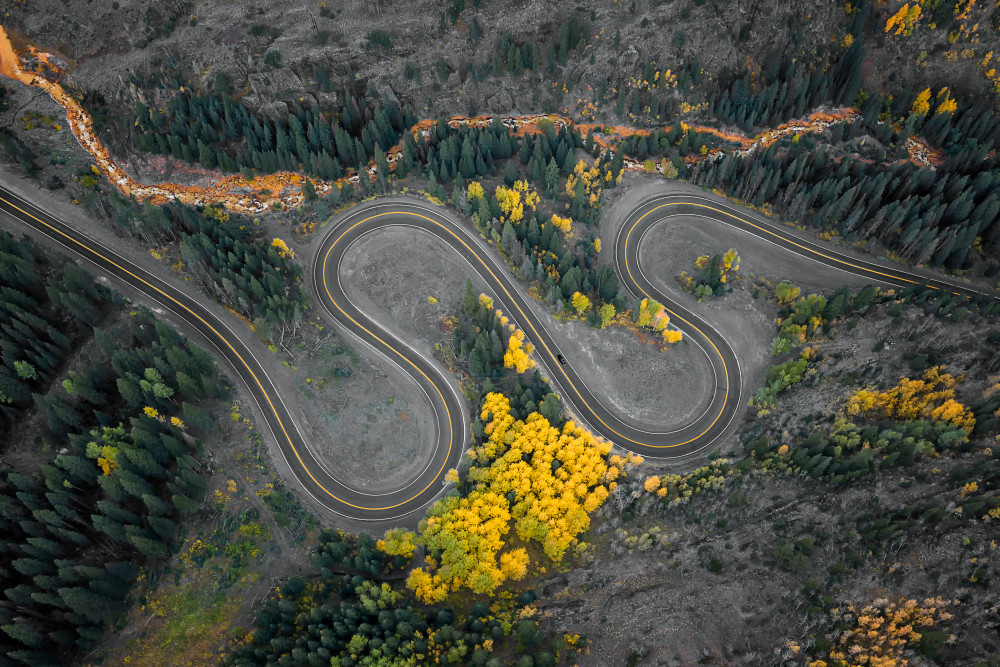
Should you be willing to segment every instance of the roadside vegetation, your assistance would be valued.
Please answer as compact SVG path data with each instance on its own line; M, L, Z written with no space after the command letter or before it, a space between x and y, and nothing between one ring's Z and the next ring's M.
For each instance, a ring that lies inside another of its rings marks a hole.
M89 657L117 628L124 662L335 665L448 663L482 665L695 663L744 659L794 665L995 664L996 521L1000 518L1000 380L998 304L920 287L807 294L794 284L742 275L737 249L699 257L681 284L702 302L746 288L776 323L769 367L738 439L687 470L640 463L574 425L535 366L525 334L469 284L442 356L460 376L472 409L473 445L415 531L391 530L380 539L324 529L262 463L258 434L249 433L252 451L217 468L201 442L215 435L217 401L230 397L209 356L69 263L0 234L0 439L7 443L0 483L4 568L0 568L0 650L22 664L64 664ZM270 202L257 218L212 206L139 203L122 196L55 120L22 90L0 86L0 156L146 249L242 319L276 351L301 347L307 299L294 249L347 204L403 189L451 206L494 247L532 296L561 318L652 332L663 346L681 341L660 303L629 300L602 255L599 220L627 172L684 180L779 216L819 236L904 262L996 282L1000 269L1000 177L995 28L1000 7L975 2L852 2L808 10L778 2L746 12L732 3L633 3L613 12L592 3L499 20L486 3L450 1L430 12L431 30L384 16L382 2L357 11L347 36L334 3L309 8L305 31L294 34L268 10L209 45L223 56L178 62L172 39L199 26L205 8L184 2L143 10L127 45L40 2L14 4L9 18L30 39L37 13L50 12L45 43L86 56L65 70L38 55L31 67L71 80L107 51L157 47L159 54L120 77L92 77L95 88L71 87L116 158L133 169L165 170L196 189L216 171L233 176L232 201L258 193ZM512 111L561 115L522 122ZM125 17L138 6L125 0L112 9ZM291 576L306 550L313 567ZM244 422L236 404L227 420Z
M18 314L5 329L3 369L14 394L4 407L6 433L18 428L21 440L40 442L42 451L19 457L21 464L4 468L0 482L0 508L4 529L3 551L9 567L0 572L5 597L0 602L0 645L6 655L27 664L59 664L96 647L106 627L124 612L129 591L143 568L164 558L176 543L181 519L195 511L206 489L201 470L202 437L213 430L213 420L200 403L227 395L224 381L216 376L214 360L143 309L124 311L122 298L94 285L93 278L76 268L64 268L65 287L45 283L57 275L51 267L66 260L45 256L26 241L17 242L2 234L5 256L1 290ZM14 441L6 439L5 456L13 454ZM71 335L53 336L54 324Z

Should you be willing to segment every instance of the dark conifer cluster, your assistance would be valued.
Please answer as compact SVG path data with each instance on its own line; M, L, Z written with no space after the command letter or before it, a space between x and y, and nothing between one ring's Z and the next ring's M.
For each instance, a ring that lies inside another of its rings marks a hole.
M36 472L0 469L0 591L0 653L9 660L34 665L68 664L77 653L91 649L103 636L104 627L123 611L126 595L142 564L168 555L181 516L193 512L206 487L197 458L201 443L194 436L212 430L213 420L197 403L227 395L216 377L213 358L141 309L133 311L127 326L99 326L99 313L113 297L95 286L91 277L68 262L61 273L27 243L1 233L0 290L5 305L2 373L15 397L4 405L4 433L9 433L11 421L22 419L33 401L45 418L44 439L52 455ZM85 362L67 373L60 387L52 385L73 349L92 334L93 340L82 345ZM17 377L12 391L10 370L24 363L34 370Z

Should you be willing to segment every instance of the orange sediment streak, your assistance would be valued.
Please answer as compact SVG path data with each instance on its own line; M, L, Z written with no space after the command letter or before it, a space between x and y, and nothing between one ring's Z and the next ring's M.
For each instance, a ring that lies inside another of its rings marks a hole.
M305 201L300 187L305 176L290 172L279 172L247 179L241 175L217 176L206 186L184 185L168 182L145 186L132 178L110 156L108 151L94 133L91 117L60 84L45 77L40 66L37 72L25 69L4 28L0 24L0 75L46 91L65 111L72 131L83 148L91 155L102 174L123 194L158 204L174 200L193 205L220 204L234 212L257 214L275 205L293 209ZM826 112L813 113L807 119L789 122L753 137L703 126L692 126L694 130L737 145L736 154L745 154L762 147L767 147L785 136L821 131L833 123L858 118L857 111L849 108ZM541 132L541 121L547 121L557 128L574 125L570 118L552 114L538 114L500 119L504 126L519 136ZM648 135L651 131L624 126L608 126L601 124L575 124L583 134L594 131L594 141L603 148L610 148L619 138ZM911 138L906 144L910 159L918 165L934 167L941 162L940 153L918 139ZM455 116L446 121L451 128L463 126L482 128L493 122L493 116ZM336 186L358 182L359 175L352 174L335 182L311 180L319 196L327 194ZM437 121L424 119L409 129L415 137L428 134ZM28 49L33 58L59 74L49 55L32 48ZM624 165L625 171L644 171L644 164L625 155ZM401 143L386 152L391 169L401 152ZM704 156L688 156L685 161L692 163L721 152L721 148L713 148ZM369 178L376 176L376 168L373 163L366 170ZM654 171L662 172L661 163L655 163Z

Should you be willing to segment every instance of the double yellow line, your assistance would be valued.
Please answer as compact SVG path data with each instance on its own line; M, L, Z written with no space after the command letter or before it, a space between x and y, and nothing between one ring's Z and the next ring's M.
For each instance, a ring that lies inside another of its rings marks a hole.
M315 485L330 497L345 506L360 510L373 511L392 509L411 502L413 498L398 504L386 507L366 507L353 504L341 498L326 488L313 474L306 465L285 426L269 394L250 365L223 334L189 307L166 292L97 250L65 233L61 230L29 212L0 195L0 201L15 209L28 218L35 221L71 244L115 267L133 278L136 282L146 286L149 290L168 300L209 329L240 361L251 376L267 402L278 425L288 444L302 468Z

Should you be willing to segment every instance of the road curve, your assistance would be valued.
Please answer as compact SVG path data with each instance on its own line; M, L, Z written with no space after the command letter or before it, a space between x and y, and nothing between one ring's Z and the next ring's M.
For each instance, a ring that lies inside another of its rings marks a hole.
M638 249L645 234L659 222L676 215L708 217L744 230L796 253L890 285L922 284L971 296L982 294L952 282L929 279L877 263L858 260L797 237L739 208L697 195L673 195L646 200L630 213L615 239L614 262L622 285L637 298L650 297L664 304L687 339L700 347L712 363L716 390L707 408L689 425L670 431L649 431L629 425L607 409L574 370L572 354L565 365L557 363L559 349L498 254L473 231L440 211L411 200L380 200L358 206L321 233L309 273L323 309L340 326L405 370L419 385L434 407L438 446L416 477L400 488L381 494L364 493L328 469L313 455L260 362L236 332L192 298L0 186L0 209L97 266L101 271L135 288L192 326L227 359L259 407L282 454L305 491L332 512L352 519L385 523L411 515L435 499L444 488L445 471L456 466L469 439L465 404L439 364L423 356L351 303L340 281L340 265L353 242L372 230L393 225L411 226L437 236L468 262L492 290L496 303L535 345L538 358L573 413L597 433L628 450L659 458L681 458L707 449L726 433L742 405L743 389L739 359L725 338L707 322L657 289L641 270Z
M315 289L330 317L360 338L370 342L387 356L410 366L412 375L422 384L429 382L433 385L428 392L439 413L452 411L446 401L448 382L440 368L415 354L402 340L373 321L349 300L341 283L340 267L354 242L375 229L390 226L407 226L435 235L463 258L488 286L496 304L526 335L535 347L538 358L574 414L595 432L626 449L651 457L670 458L685 456L709 446L724 434L738 411L741 395L739 362L729 343L705 322L677 305L673 312L687 314L679 328L705 352L712 365L714 376L713 396L707 408L691 424L669 431L646 430L627 423L606 407L575 370L571 354L567 364L560 364L556 356L562 353L549 331L529 305L523 289L494 249L487 246L475 231L436 209L415 202L398 200L359 207L323 234L312 270ZM441 446L453 445L453 440L444 437Z

